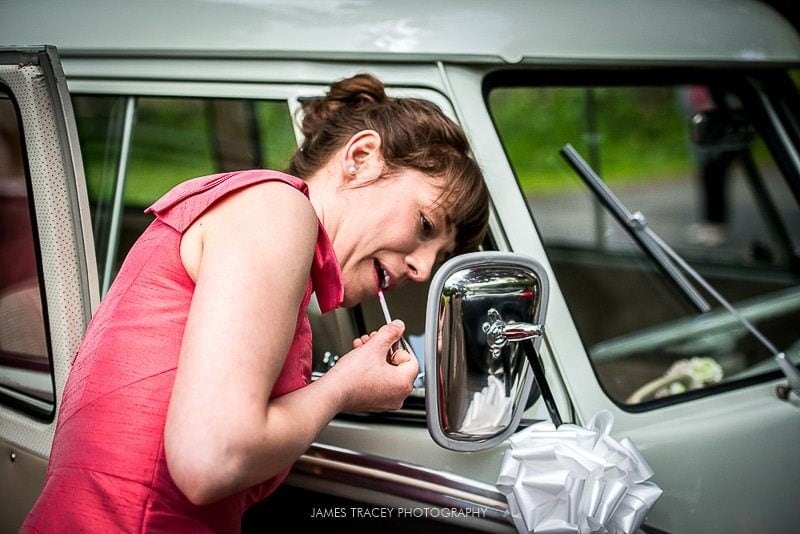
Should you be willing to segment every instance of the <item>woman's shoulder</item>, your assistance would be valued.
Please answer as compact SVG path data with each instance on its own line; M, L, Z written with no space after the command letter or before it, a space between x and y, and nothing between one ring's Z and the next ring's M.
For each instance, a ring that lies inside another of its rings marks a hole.
M288 174L278 171L262 169L247 170L219 173L195 178L184 181L172 188L145 211L157 214L181 202L198 197L219 197L237 189L244 188L259 183L275 181L286 183L307 195L307 186L303 180Z
M253 169L251 170L237 171L225 174L221 180L226 181L230 188L243 187L254 184L274 182L285 183L302 192L307 196L308 194L308 187L305 181L292 175L277 170L259 169Z
M308 187L303 180L279 171L260 169L237 171L205 176L188 180L176 186L165 194L145 211L152 214L177 230L182 232L213 205L218 203L221 199L229 197L250 197L251 195L239 195L242 191L251 190L256 194L263 187L256 187L262 184L285 184L291 186L285 191L299 191L308 200ZM269 190L281 191L273 187ZM277 197L284 196L276 193ZM287 198L295 196L290 194Z
M181 256L187 271L195 282L206 258L220 265L225 265L228 273L235 271L255 279L279 265L295 265L310 264L315 254L315 245L319 232L319 223L310 200L303 192L294 187L287 186L284 180L257 180L246 187L232 188L224 196L214 195L216 200L202 210L191 209L193 214L181 240ZM183 211L182 207L171 211L175 214Z

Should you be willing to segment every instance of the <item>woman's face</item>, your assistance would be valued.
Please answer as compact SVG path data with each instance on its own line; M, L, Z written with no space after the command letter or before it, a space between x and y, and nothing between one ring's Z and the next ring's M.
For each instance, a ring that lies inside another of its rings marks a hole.
M435 202L442 192L433 179L416 170L400 170L389 176L360 187L350 188L340 191L346 203L346 210L332 243L340 263L344 284L344 307L352 306L376 295L379 288L390 290L408 281L423 282L429 279L435 266L445 260L455 248L455 229L447 224L444 210Z

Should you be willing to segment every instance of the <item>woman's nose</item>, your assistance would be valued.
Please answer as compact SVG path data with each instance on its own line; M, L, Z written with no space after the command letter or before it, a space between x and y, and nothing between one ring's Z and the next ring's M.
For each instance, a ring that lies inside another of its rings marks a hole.
M407 269L410 279L416 282L425 282L430 278L436 257L436 252L425 248L421 248L416 250L413 254L406 256Z

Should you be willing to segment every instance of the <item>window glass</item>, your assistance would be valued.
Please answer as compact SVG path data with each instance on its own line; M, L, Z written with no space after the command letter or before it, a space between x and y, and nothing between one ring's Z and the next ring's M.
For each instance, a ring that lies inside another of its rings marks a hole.
M53 381L46 335L34 231L35 226L23 160L20 125L14 101L0 86L0 399L41 411L51 412L54 402Z
M571 144L631 212L641 212L649 227L706 279L778 347L797 362L799 358L800 285L797 254L800 241L800 214L797 201L761 136L767 125L752 90L702 82L658 85L646 84L595 86L572 84L558 87L518 86L491 90L489 102L496 125L528 203L565 298L601 384L611 398L622 404L637 404L699 390L707 392L725 388L776 369L772 354L701 287L696 293L712 307L703 313L628 232L600 202L559 154L564 145Z
M287 102L231 99L173 98L77 95L74 99L77 120L86 170L99 269L103 290L107 289L127 251L151 219L143 209L181 181L204 175L227 171L262 167L281 170L286 167L296 144Z

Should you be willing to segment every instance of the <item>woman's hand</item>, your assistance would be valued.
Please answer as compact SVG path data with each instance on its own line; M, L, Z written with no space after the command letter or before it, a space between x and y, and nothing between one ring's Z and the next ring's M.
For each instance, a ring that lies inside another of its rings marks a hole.
M403 349L394 352L393 364L387 361L393 346L399 341L406 327L401 320L395 320L372 333L353 340L354 349L339 359L337 363L323 378L338 381L343 389L342 411L358 412L395 410L400 408L412 390L419 368L416 358Z

